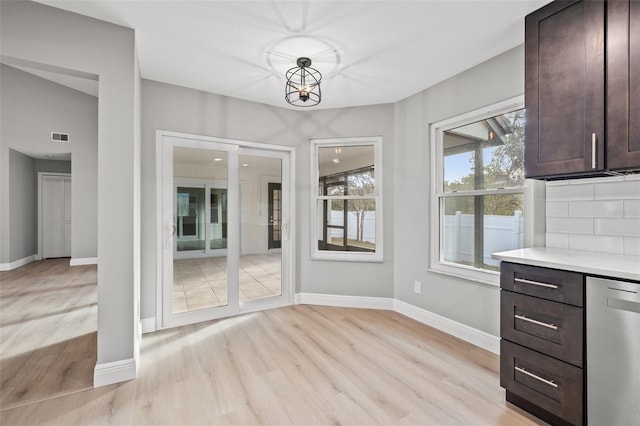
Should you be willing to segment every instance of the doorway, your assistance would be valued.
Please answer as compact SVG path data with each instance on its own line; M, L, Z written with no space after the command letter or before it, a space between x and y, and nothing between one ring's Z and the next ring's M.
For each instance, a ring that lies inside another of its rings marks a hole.
M48 173L38 172L38 179L38 244L38 252L41 259L67 257L71 257L71 175L64 173Z
M160 131L157 137L159 197L158 237L159 244L158 329L235 315L239 313L293 304L291 269L292 261L292 234L288 232L292 217L291 162L293 148ZM265 179L269 179L270 185L264 185Z

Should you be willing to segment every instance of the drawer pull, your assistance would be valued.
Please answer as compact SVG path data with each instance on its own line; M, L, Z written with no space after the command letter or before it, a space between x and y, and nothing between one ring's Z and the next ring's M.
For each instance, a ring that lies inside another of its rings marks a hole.
M517 315L514 315L515 318L535 324L541 326L555 330L559 329L558 328L558 327L553 324L551 324L539 321L529 318L525 316L519 315L515 314Z
M515 366L515 370L533 378L537 380L555 388L558 388L558 384L552 381L543 378L526 370L523 368Z
M515 278L515 281L520 283L533 285L548 288L557 289L558 287L557 285L545 283L519 278Z

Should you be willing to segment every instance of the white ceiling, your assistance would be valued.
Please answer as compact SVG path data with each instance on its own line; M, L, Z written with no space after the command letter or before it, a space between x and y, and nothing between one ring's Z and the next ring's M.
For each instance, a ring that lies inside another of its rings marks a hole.
M145 78L276 106L287 107L284 97L285 71L294 66L297 56L308 56L323 75L322 86L323 100L315 109L396 102L524 42L524 16L550 0L350 1L245 1L139 0L117 1L40 0L39 2L135 29L141 75Z

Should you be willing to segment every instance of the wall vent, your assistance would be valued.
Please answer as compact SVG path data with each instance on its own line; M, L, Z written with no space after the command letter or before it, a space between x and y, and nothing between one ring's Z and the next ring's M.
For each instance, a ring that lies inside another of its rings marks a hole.
M69 133L51 132L51 141L63 143L69 143Z

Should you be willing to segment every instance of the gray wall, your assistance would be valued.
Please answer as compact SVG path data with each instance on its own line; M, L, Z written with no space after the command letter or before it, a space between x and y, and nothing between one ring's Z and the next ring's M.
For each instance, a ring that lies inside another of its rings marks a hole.
M65 161L51 160L39 159L35 158L35 171L36 175L40 172L63 173L72 173L71 161Z
M394 226L395 240L394 294L395 298L489 333L499 336L499 288L426 271L429 265L430 216L430 145L429 124L522 94L524 90L524 48L520 46L396 104L396 122L397 140L395 146L396 173L394 190L395 218ZM413 289L414 280L422 281L422 294L414 294Z
M21 1L1 1L0 6L0 39L2 43L2 54L11 59L56 67L99 77L98 126L98 304L98 364L127 360L135 356L136 325L139 321L135 317L137 271L134 265L136 261L136 205L134 201L135 176L140 171L135 152L139 139L136 135L136 68L135 35L133 30L33 2ZM3 170L7 160L3 154ZM74 166L81 163L73 160Z
M1 148L6 153L11 148L32 156L47 154L61 156L71 153L73 163L70 171L68 168L70 163L46 160L39 160L35 163L36 171L54 171L63 170L72 173L72 211L71 252L72 258L91 258L97 256L97 173L98 125L98 102L96 98L6 65L0 65L1 79L0 83L2 94L0 120L2 141ZM3 250L0 263L14 261L26 256L17 257L22 251L13 248L19 236L14 239L15 220L21 220L12 215L2 222L3 235L6 229L12 237L8 256ZM50 142L50 131L62 131L70 134L70 144ZM2 171L4 176L15 167L19 167L10 160L6 170L3 164ZM37 244L33 252L26 255L37 254ZM63 163L60 169L55 163ZM2 193L3 202L7 195Z
M156 317L156 232L155 131L159 129L296 147L296 189L297 245L295 249L297 258L296 273L297 292L389 297L393 295L393 187L394 161L393 105L385 105L304 112L255 103L147 80L143 80L142 132L142 214L145 219L142 226L141 318ZM385 194L384 209L385 229L385 259L383 263L368 264L343 262L311 261L309 250L309 138L372 136L383 136Z
M10 235L10 262L34 255L37 251L36 228L34 224L37 220L37 207L35 193L36 184L35 159L16 151L8 150L10 166L9 177Z

